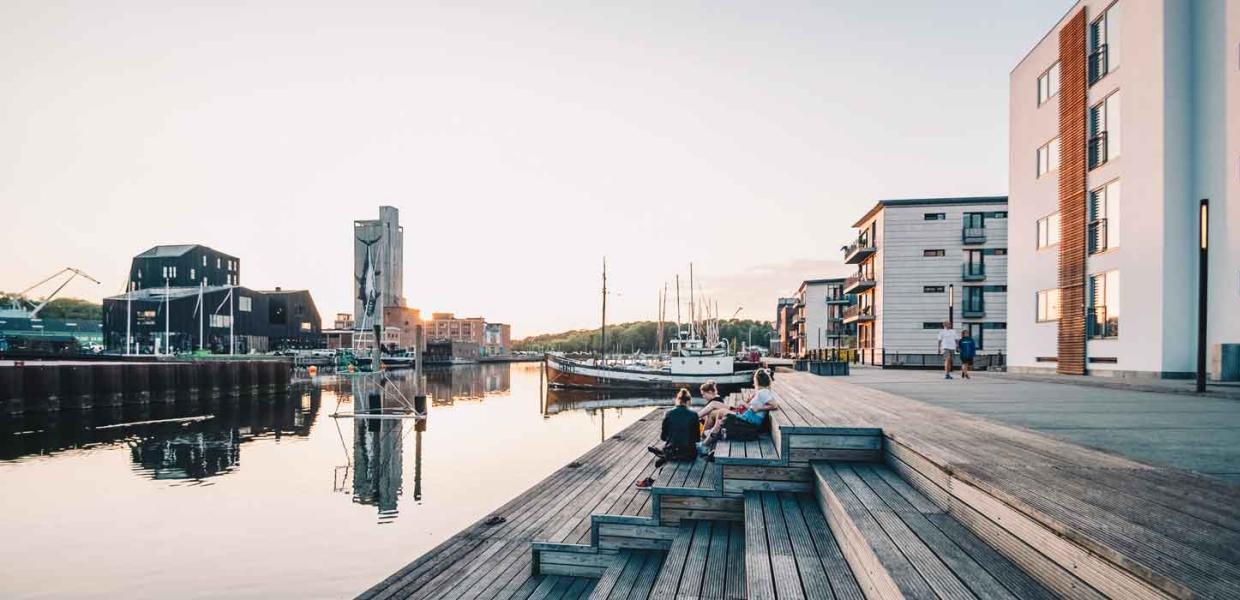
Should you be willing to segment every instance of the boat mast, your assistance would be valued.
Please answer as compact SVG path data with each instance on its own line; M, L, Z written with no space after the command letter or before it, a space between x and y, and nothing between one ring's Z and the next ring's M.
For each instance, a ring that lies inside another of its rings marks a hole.
M600 347L602 355L603 363L606 364L606 299L607 295L606 278L606 258L603 256L602 289L602 317L601 332Z
M690 263L690 329L691 339L697 338L696 331L695 306L694 291L693 264Z
M682 328L681 317L681 304L679 280L679 275L677 274L675 279L676 281L676 297L677 301L676 306L677 322L677 337L678 341L681 337Z

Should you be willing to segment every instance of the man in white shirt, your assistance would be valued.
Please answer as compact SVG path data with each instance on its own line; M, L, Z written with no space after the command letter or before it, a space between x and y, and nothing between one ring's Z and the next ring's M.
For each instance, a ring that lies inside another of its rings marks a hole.
M953 329L951 321L943 321L943 328L939 331L937 336L938 350L942 355L944 360L944 367L945 379L952 379L951 375L953 356L954 351L956 350L959 339L957 332Z

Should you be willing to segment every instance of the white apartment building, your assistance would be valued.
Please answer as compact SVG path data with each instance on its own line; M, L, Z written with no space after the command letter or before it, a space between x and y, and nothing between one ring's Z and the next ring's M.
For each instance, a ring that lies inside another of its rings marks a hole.
M843 293L844 279L840 278L805 280L798 289L795 300L795 310L792 322L793 326L790 347L791 355L801 357L814 350L844 348L853 331L853 326L843 323L843 314L846 307L854 301L855 297Z
M1240 342L1240 92L1240 3L1235 0L1080 0L1010 73L1010 261L1015 276L1009 284L1009 369L1015 371L1183 378L1196 370L1199 200L1210 199L1209 346L1219 373L1222 344Z
M976 197L882 200L853 225L858 231L857 240L844 248L844 263L857 266L857 273L847 278L841 292L856 295L856 304L844 310L843 323L856 325L857 344L866 362L881 363L883 354L934 354L937 350L937 332L945 320L951 319L956 330L968 329L977 340L981 352L992 354L1005 352L1007 322L1007 197Z

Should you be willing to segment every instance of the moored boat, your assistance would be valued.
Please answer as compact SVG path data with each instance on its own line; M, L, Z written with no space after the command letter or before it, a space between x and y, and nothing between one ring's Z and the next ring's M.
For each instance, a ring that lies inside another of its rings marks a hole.
M642 391L674 391L684 386L696 394L699 386L708 381L715 381L723 395L752 385L753 370L736 371L733 367L733 357L725 355L676 356L671 357L669 366L662 369L647 369L618 365L597 364L591 361L579 361L548 353L545 360L548 385L555 388Z

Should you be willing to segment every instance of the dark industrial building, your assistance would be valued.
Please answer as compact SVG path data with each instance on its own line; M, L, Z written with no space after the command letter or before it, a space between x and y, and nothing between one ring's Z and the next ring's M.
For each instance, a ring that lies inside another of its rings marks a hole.
M309 292L305 290L253 290L239 285L239 259L200 245L156 246L134 257L131 267L133 292L105 298L103 302L103 339L107 351L117 353L189 352L201 349L214 353L242 353L321 348L324 344L320 316ZM131 339L127 345L127 330ZM170 280L166 289L164 279Z
M160 245L134 256L131 264L130 279L134 290L168 286L173 287L240 285L240 259L202 245Z

